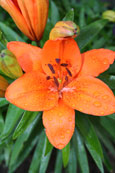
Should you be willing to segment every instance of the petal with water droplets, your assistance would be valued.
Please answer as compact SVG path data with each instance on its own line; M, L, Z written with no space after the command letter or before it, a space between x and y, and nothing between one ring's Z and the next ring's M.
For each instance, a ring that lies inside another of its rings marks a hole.
M48 111L44 111L43 116L43 123L46 129L46 135L47 135L49 140L55 148L61 149L65 147L67 145L71 138L73 134L75 125L75 113L73 109L64 104L62 100L60 100L58 105L52 109Z
M97 76L101 73L108 69L111 63L112 64L114 62L115 56L115 52L107 49L95 49L88 51L82 54L83 61L83 65L80 73L79 76L88 75L93 76Z
M64 89L63 90L63 99L65 103L75 109L85 113L95 115L102 116L111 114L115 112L115 97L112 92L107 85L100 80L92 77L88 77L88 76L86 77L80 77L73 81Z

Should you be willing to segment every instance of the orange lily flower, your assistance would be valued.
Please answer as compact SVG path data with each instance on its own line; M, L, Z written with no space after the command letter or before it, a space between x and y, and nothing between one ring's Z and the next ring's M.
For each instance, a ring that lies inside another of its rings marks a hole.
M32 40L38 41L39 40L40 40L43 34L45 26L47 21L48 13L49 1L47 0L0 0L0 6L2 6L11 16L19 29L28 37Z
M71 37L70 39L60 40L52 41L54 40L48 40L44 45L43 49L24 43L18 42L12 42L8 43L8 49L14 53L19 63L23 69L26 73L15 81L8 87L5 95L7 100L13 104L23 109L31 111L43 111L43 123L46 129L46 134L54 147L61 149L65 147L70 140L73 134L75 126L75 109L84 113L93 115L102 116L114 113L115 109L115 99L114 95L107 85L100 80L101 79L94 78L109 68L109 65L113 63L115 58L115 52L105 49L96 49L80 54L80 52L76 42Z

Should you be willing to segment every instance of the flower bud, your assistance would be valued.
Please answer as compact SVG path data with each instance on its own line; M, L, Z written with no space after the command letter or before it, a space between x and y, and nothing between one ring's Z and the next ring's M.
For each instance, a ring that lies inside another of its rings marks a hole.
M8 85L8 84L7 80L0 75L0 97L4 97L6 89L7 89Z
M107 19L112 22L115 22L115 11L110 10L106 10L108 11L103 12L102 17L103 19Z
M3 50L0 54L0 71L7 76L13 79L15 79L21 76L22 76L23 73L21 67L20 67L16 58L9 50Z
M77 26L74 22L70 21L59 21L59 23L58 21L52 30L51 30L49 38L51 40L55 40L59 39L70 38L70 37L74 38L78 35L79 31L80 31L79 26Z

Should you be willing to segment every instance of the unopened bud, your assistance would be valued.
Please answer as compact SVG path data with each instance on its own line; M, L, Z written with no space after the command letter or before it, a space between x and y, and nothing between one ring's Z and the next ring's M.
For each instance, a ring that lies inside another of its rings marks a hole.
M70 38L75 38L78 34L80 30L79 27L80 26L77 26L74 22L70 21L59 21L59 23L58 21L52 30L51 30L49 38L50 40L54 40L68 38L72 37Z
M110 10L106 10L108 11L103 12L102 17L103 19L107 19L112 22L115 22L115 11Z
M4 97L6 89L7 89L8 85L8 84L7 80L0 75L0 97Z
M20 67L16 58L9 50L3 50L0 54L0 71L7 76L13 79L20 78L18 77L22 76L23 73L21 67Z

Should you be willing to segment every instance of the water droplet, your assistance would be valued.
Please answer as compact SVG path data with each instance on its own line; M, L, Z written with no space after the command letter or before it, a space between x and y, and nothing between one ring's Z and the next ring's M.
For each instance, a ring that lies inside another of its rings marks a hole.
M70 130L67 130L67 134L71 133L70 132Z
M83 109L81 108L78 109L81 111L83 111Z
M101 115L104 115L104 112L101 112Z
M72 120L72 118L67 119L71 122Z
M93 93L95 97L98 97L100 95L99 92L97 92L97 91Z
M59 113L59 117L62 117L62 113Z
M50 121L52 121L52 118L50 117L47 119Z
M106 99L108 98L108 95L105 95L101 98Z
M103 62L104 65L107 65L108 63L108 59L104 59Z
M100 107L101 105L101 103L97 101L95 103L94 101L94 105L97 107Z
M64 139L66 137L63 135L61 135L61 139Z
M61 123L62 123L62 120L58 121Z
M58 150L59 149L62 149L64 146L64 144L61 144L61 143L57 145Z

